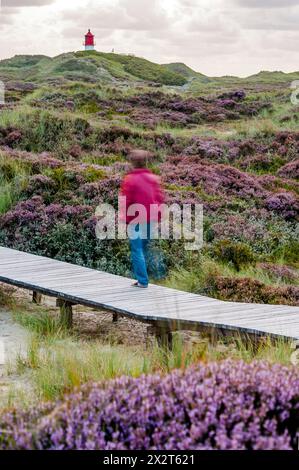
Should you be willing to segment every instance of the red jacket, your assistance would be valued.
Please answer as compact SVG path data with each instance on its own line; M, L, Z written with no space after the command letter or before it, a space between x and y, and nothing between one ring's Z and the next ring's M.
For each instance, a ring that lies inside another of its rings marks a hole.
M142 217L140 220L141 224L143 222L157 221L161 219L161 214L156 211L153 215L150 210L151 204L162 204L164 201L164 195L160 185L160 181L158 177L151 172L150 170L142 168L143 169L135 169L124 178L121 188L121 196L126 196L126 207L121 212L121 219L127 223L130 223L134 218L138 216L138 210L135 215L127 216L127 211L132 204L142 204L146 210L146 220Z

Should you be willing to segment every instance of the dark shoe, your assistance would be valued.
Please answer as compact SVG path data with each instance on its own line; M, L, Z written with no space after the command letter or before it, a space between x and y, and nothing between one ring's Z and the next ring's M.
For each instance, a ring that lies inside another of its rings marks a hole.
M144 285L138 282L134 282L132 285L133 287L144 288L148 288L148 285Z

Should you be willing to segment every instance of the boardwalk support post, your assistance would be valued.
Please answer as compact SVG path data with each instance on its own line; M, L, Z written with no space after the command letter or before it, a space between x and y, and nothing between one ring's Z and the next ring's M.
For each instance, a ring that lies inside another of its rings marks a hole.
M158 345L164 349L172 350L173 345L172 330L166 325L154 325L156 324L152 325L151 332L155 335Z
M62 325L69 329L72 328L73 324L73 317L72 306L74 305L72 302L66 301L62 299L57 299L56 305L59 306L60 310L60 321Z
M38 293L40 292L34 291L33 290L32 298L32 302L36 304L41 304L42 300L42 294Z
M119 318L119 317L118 313L113 313L113 320L112 318L113 323L118 322Z

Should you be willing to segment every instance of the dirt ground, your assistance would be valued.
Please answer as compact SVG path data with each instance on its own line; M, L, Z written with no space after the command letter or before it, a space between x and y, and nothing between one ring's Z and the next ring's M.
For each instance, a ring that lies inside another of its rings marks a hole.
M76 304L73 308L73 329L74 333L81 337L88 339L99 339L114 344L130 345L131 346L137 345L146 347L148 340L152 337L151 326L136 320L122 316L118 316L118 321L113 323L113 315L110 311L89 308ZM10 350L13 349L14 337L16 344L20 342L20 346L23 348L29 333L12 320L11 316L6 310L2 321L3 331L9 329L10 335L7 341L10 345ZM22 308L34 312L34 306L32 303L32 293L26 290L17 288L9 288L12 296L17 303L19 312ZM47 312L57 315L59 314L59 309L56 305L56 299L50 297L42 296L42 301L41 305L46 308ZM187 341L197 342L200 338L199 333L193 332L183 332L183 339Z
M29 336L30 336L28 331L14 321L10 312L5 309L0 309L0 376L2 375L5 364L7 360L14 361L19 354L21 356L26 353Z
M141 345L145 343L147 334L148 325L138 321L124 317L118 317L118 322L113 322L113 314L109 311L98 309L94 309L79 305L73 306L73 331L81 337L93 339L97 338L117 344L132 345ZM22 289L14 289L14 297L21 302L27 304L28 308L32 308L32 293ZM41 305L45 307L50 314L59 315L59 309L56 305L56 299L51 297L42 296L42 300Z

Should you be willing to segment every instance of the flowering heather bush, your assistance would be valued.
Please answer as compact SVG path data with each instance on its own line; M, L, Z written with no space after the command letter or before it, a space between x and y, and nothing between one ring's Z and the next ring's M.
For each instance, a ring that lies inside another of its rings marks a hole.
M293 247L288 245L298 238L298 229L292 220L288 221L263 208L249 207L239 213L229 213L225 205L225 201L223 201L223 208L215 212L211 211L210 217L211 223L209 233L210 237L209 241L216 240L227 239L244 242L250 245L255 253L266 255L278 249L281 255L286 256L287 254L292 255L292 262L296 262L296 254ZM286 246L285 250L281 247Z
M138 137L139 137L139 134L132 131L131 130L124 127L119 127L113 126L115 127L106 128L102 130L99 136L100 140L100 142L104 143L109 142L114 142L118 139L123 139L121 140L126 141L131 138Z
M238 164L245 169L250 166L257 170L275 170L290 160L292 160L298 155L299 149L299 141L296 140L296 134L290 133L288 139L282 140L281 134L277 134L268 142L257 141L250 139L240 141L238 140L230 140L228 141L212 138L192 137L189 141L187 146L180 153L188 155L197 155L210 160L225 163L229 162ZM284 176L283 172L280 176L290 177L287 172Z
M35 196L30 199L19 203L10 211L0 218L0 244L17 249L34 253L93 268L111 272L121 275L128 275L130 267L130 262L127 245L117 240L98 241L95 235L95 225L94 210L92 206L79 204L75 205L67 204L53 203L46 205L41 196Z
M298 179L299 177L299 159L290 162L280 168L277 173L278 175L279 176L285 178Z
M37 407L26 410L15 410L5 413L2 420L0 417L1 424L0 425L0 449L5 450L24 449L28 450L33 448L33 437L32 432L29 428L28 424L37 422L44 414L48 414L53 410L54 404L47 403L49 404L41 404Z
M251 170L266 172L270 173L276 171L284 162L280 157L276 157L269 153L263 153L249 156L240 162L240 167L245 170Z
M237 197L249 202L255 201L258 207L265 207L267 210L275 212L287 220L292 220L297 218L299 210L299 201L294 192L279 189L284 182L271 175L258 176L241 171L232 166L221 164L212 164L205 161L201 161L199 157L194 156L190 157L178 156L168 157L166 162L161 165L161 171L165 184L170 184L179 187L201 188L207 196L220 196L226 198L226 205L229 206L232 197Z
M130 114L130 121L137 123L139 125L141 125L145 128L154 130L159 124L166 124L175 127L185 127L195 122L193 118L181 112L175 111L156 111L154 113L146 108L138 108L140 109L133 110Z
M277 193L282 192L281 189L282 187L284 193L286 189L289 193L294 195L299 192L299 183L295 182L295 181L283 178L280 178L274 175L266 174L262 174L264 175L259 176L259 181L262 186L266 189L276 194Z
M12 147L17 145L21 142L23 135L22 136L22 131L16 127L12 126L13 125L9 125L6 127L0 126L0 145L3 146L7 146Z
M56 224L64 224L71 223L74 228L81 228L83 224L92 214L92 210L90 206L78 205L64 205L54 203L47 206L45 205L41 196L35 196L30 199L21 202L16 205L14 209L8 212L1 217L0 222L1 235L8 246L16 246L25 248L36 242L39 247L42 242L42 240ZM46 237L42 243L46 245Z
M299 201L297 197L293 193L287 192L280 192L282 193L273 194L266 199L265 203L265 207L270 210L278 213L284 217L284 218L289 219L298 218L299 212Z
M297 140L296 133L289 133L287 139L283 139L280 132L272 138L269 142L256 141L251 139L243 140L230 140L228 141L212 138L192 137L189 141L187 146L180 153L191 155L197 155L210 160L224 163L228 162L240 164L243 168L247 168L250 163L258 170L274 170L288 161L293 159L298 156L299 148L299 139ZM289 177L288 173L279 175Z
M120 176L111 176L99 181L90 183L86 183L79 187L79 191L85 199L94 203L98 204L103 202L116 205L117 203L118 195L121 182Z
M298 158L299 150L299 132L290 132L284 131L286 132L281 132L277 133L274 140L270 146L270 150L282 156L287 156L288 160L292 160Z
M244 91L239 91L233 92L225 96L206 98L201 97L191 98L184 98L178 95L168 95L159 91L154 92L149 92L129 97L123 99L128 113L128 104L133 110L129 114L134 119L136 109L139 109L138 116L144 109L147 114L149 123L150 117L150 113L155 116L159 110L169 113L175 112L182 114L182 121L198 123L204 121L210 122L215 121L222 121L228 119L237 119L243 116L251 116L259 113L263 109L272 107L268 101L246 101ZM119 101L115 110L120 107ZM172 119L172 114L168 114L171 121Z
M218 449L225 450L296 449L299 423L299 374L297 369L260 362L245 363L241 361L226 360L222 362L202 364L184 370L177 370L165 376L151 375L138 378L123 377L104 384L94 384L83 387L52 409L44 406L26 413L16 411L2 415L0 448L5 449L42 449L63 450L67 449L134 450L157 450Z
M299 274L296 270L289 267L285 265L281 265L269 263L259 263L258 266L259 267L265 271L272 277L276 279L281 279L287 282L294 282L299 281Z
M29 195L41 195L41 197L44 193L56 190L56 185L55 181L51 178L45 175L39 174L38 174L29 178L28 185L26 189L26 193Z
M247 212L244 214L240 214L228 215L224 217L224 220L217 220L212 226L213 234L215 239L218 240L227 238L231 239L240 240L248 240L251 246L255 244L255 242L268 237L268 231L265 223L265 220L261 220L250 217Z
M25 163L29 165L32 169L32 173L37 173L41 172L44 168L56 168L60 167L64 163L60 160L55 158L48 152L43 152L39 154L23 151L18 150L7 147L1 147L1 153L5 158L8 162L11 161L16 161Z
M226 300L235 301L259 303L272 304L283 304L297 306L299 305L299 287L292 285L275 287L267 285L262 282L255 279L243 277L244 278L237 278L220 276L216 276L213 282L214 293L218 298Z
M49 224L54 220L63 219L70 216L75 218L78 224L82 223L82 218L91 213L91 208L88 206L64 206L60 204L52 204L48 206L44 206L43 199L39 196L33 196L31 199L18 203L14 209L1 217L1 228L4 228L8 226L16 228L26 224L29 221L38 221L42 224L45 223Z
M226 160L232 161L236 160L240 156L241 152L240 145L236 142L233 141L227 142L215 139L205 139L197 137L193 137L190 141L188 147L184 149L184 153L188 155L198 155L209 160L221 162L228 161Z
M202 204L204 208L205 214L212 214L217 212L215 211L221 210L226 203L218 199L210 198L213 200L207 200L200 194L195 191L193 191L186 189L176 189L174 186L174 189L168 189L165 191L168 205L173 203L181 205L184 204ZM172 188L172 186L169 187Z
M167 162L161 165L162 174L164 175L164 182L184 186L189 185L193 187L200 185L207 194L215 195L238 196L245 199L256 197L260 198L264 197L268 194L259 183L258 178L243 172L233 167L227 165L217 164L202 163L195 157L169 157Z

